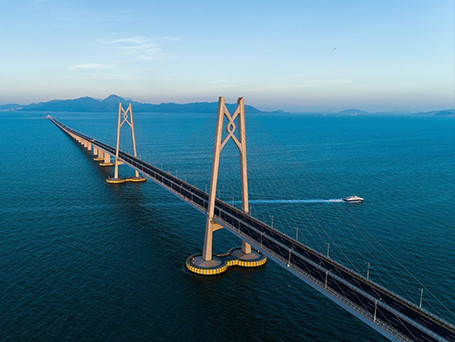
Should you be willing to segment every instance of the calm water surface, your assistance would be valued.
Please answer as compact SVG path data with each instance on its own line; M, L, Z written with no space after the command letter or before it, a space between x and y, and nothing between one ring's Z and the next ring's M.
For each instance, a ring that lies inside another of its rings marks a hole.
M127 341L242 341L384 341L381 336L273 263L256 270L232 269L218 277L206 278L190 274L184 267L185 257L201 250L205 224L204 216L152 182L114 186L104 183L113 170L99 167L90 156L48 120L42 120L43 113L2 113L0 128L1 159L0 219L0 341L92 340ZM250 198L256 200L295 199L335 199L356 194L367 199L360 205L352 206L341 203L266 203L252 205L252 214L290 235L299 234L299 239L322 252L331 244L331 257L364 272L366 262L371 262L373 279L417 303L422 285L437 298L425 294L423 307L440 313L454 324L455 300L453 293L455 261L455 117L332 117L293 115L258 115L247 118ZM209 180L215 114L152 114L138 113L135 117L138 151L142 158L204 189ZM113 145L115 141L115 113L53 113L65 124L83 133ZM219 195L226 200L238 201L238 158L232 146L223 151L226 159L221 166ZM241 243L225 230L215 232L215 251L221 253ZM122 142L126 151L132 151L125 132ZM132 174L131 170L122 165L121 174ZM399 264L397 270L389 266Z

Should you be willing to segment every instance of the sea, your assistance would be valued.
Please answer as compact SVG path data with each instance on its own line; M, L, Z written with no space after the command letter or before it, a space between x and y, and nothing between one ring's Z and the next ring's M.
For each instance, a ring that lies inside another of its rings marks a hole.
M205 216L149 179L147 183L111 185L104 180L113 174L113 168L100 167L91 154L45 118L49 114L66 125L88 136L114 146L117 132L117 113L31 112L1 112L0 120L0 341L385 341L381 335L272 261L257 269L231 268L221 276L205 277L190 273L185 267L186 257L202 250L205 225ZM423 308L455 324L455 117L406 115L390 116L346 116L309 114L259 113L246 116L250 211L252 215L362 274L418 305L421 298ZM133 113L138 157L181 178L205 191L210 180L216 113ZM238 151L230 141L222 152L218 190L219 198L238 206L241 202ZM222 253L240 245L241 241L224 229L214 232L214 253ZM125 123L121 130L120 149L133 154L130 127ZM366 198L362 204L345 204L341 199L352 194ZM120 165L120 177L134 174L128 166Z

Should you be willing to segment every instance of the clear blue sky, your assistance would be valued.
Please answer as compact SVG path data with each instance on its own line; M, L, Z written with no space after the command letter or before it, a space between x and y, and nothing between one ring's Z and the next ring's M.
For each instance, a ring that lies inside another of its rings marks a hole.
M353 107L369 111L402 110L427 110L451 108L455 106L454 34L455 0L369 1L247 1L190 1L44 0L0 1L0 103L27 103L86 96L104 98L112 93L143 102L175 102L216 101L221 94L230 102L243 95L247 103L262 109L281 109L295 111L334 111Z

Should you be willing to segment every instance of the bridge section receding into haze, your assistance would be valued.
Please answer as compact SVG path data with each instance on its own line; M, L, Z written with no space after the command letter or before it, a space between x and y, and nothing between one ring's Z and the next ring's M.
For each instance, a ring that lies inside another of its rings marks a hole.
M455 341L455 327L449 323L348 268L266 224L239 209L216 198L213 220L247 243L253 246L273 260L279 265L305 282L334 302L392 341ZM115 156L117 151L119 160L130 166L202 212L206 214L209 206L209 194L178 178L140 159L78 132L50 117L51 121L72 138L80 142L92 145L104 153Z

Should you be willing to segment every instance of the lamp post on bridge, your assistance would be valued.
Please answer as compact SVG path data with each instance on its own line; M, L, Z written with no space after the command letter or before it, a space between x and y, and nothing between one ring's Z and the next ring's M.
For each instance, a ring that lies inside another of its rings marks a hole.
M376 322L377 312L378 300L375 300L375 306L374 313L374 317L373 321Z
M420 290L420 295L419 308L423 307L422 306L423 300L423 295L424 289L422 288L418 289Z
M289 251L289 254L287 267L290 267L291 256L293 248L292 250L292 247Z

